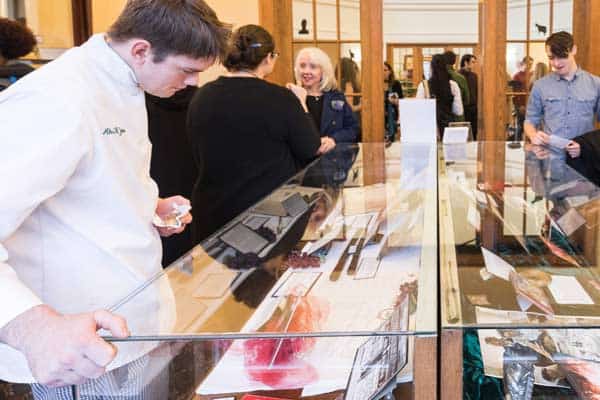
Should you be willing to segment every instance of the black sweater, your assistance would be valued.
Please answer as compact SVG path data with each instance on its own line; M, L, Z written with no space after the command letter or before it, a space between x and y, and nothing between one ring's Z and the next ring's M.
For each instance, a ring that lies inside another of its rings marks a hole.
M163 198L178 195L190 198L193 186L198 176L197 170L186 133L186 119L188 106L197 88L193 86L189 86L169 98L161 98L146 94L146 103L148 114L148 131L152 146L150 173L152 177L157 183L159 190L159 196ZM161 238L163 245L163 266L167 266L192 248L191 230L187 229L180 234Z
M199 89L193 99L188 112L188 130L193 151L200 173L192 194L192 205L194 213L193 234L196 243L213 233L223 225L272 191L314 158L320 145L319 133L310 115L304 112L298 99L287 89L256 78L222 77Z

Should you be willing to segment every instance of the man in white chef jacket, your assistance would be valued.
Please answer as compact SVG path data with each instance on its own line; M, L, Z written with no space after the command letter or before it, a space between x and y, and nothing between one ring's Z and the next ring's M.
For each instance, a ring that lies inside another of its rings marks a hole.
M148 138L144 91L156 96L169 97L179 90L197 83L197 75L221 57L229 31L202 0L130 0L108 34L99 34L14 84L0 94L0 304L0 379L15 382L37 382L49 388L79 383L103 375L117 354L115 347L102 340L96 331L102 328L120 339L129 335L128 321L105 310L160 270L161 249L159 236L177 233L184 229L156 228L152 223L153 214L165 215L171 212L174 204L189 203L182 197L159 199L156 185L149 175L151 145ZM189 223L192 217L186 214L182 222Z

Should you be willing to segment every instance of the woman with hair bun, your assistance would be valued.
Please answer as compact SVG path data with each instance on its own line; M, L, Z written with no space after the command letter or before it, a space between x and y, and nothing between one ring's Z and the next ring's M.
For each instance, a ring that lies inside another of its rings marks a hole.
M272 36L262 27L255 25L245 25L234 32L224 64L229 73L201 87L193 98L188 111L188 130L193 151L199 170L199 177L195 185L192 197L192 205L194 212L193 236L196 243L204 239L280 185L315 157L329 149L327 145L322 145L319 133L313 122L306 105L306 90L290 83L287 88L268 83L263 79L272 72L278 55Z
M344 142L356 142L359 130L358 123L353 114L351 106L347 102L344 94L336 89L337 85L333 67L329 58L323 50L315 47L308 47L300 50L296 58L294 70L296 82L308 92L307 101L308 109L321 133L323 140L328 140L332 144Z

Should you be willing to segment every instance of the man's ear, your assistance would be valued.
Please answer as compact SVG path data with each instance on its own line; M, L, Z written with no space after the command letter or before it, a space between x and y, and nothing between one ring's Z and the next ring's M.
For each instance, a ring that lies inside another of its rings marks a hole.
M575 56L577 52L577 46L575 45L574 44L571 51L572 55L574 55Z
M151 49L151 45L148 41L141 39L136 39L131 42L130 49L130 55L134 63L138 65L142 65L149 60L152 55Z

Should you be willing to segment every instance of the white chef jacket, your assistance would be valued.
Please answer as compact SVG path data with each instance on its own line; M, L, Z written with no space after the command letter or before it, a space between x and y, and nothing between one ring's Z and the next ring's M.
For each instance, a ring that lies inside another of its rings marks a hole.
M161 247L159 237L151 222L158 199L157 187L149 175L151 147L148 137L144 94L138 85L133 71L107 44L100 33L81 46L68 51L56 60L23 78L0 94L0 288L0 327L21 313L43 302L63 313L75 313L110 307L160 270ZM7 345L0 344L0 379L17 382L29 382L33 380L23 355ZM156 304L136 309L147 317L156 314ZM120 364L133 358L120 353ZM139 322L128 320L132 329Z

